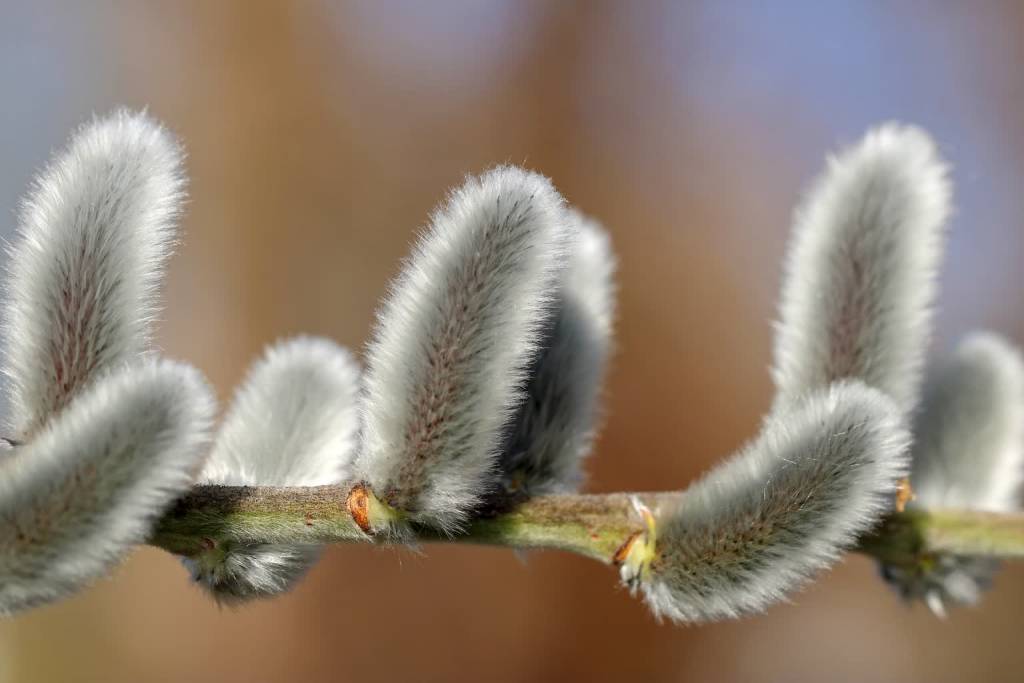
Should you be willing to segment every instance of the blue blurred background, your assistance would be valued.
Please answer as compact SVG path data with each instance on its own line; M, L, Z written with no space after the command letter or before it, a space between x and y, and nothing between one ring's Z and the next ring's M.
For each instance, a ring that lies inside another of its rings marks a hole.
M570 201L607 224L620 257L619 346L608 390L606 426L591 465L591 491L679 488L754 434L772 396L768 373L772 321L792 208L829 151L857 139L869 125L893 119L921 124L935 136L954 169L956 200L933 353L945 353L969 330L991 327L1024 345L1024 40L1024 4L1013 2L639 2L589 1L343 2L283 1L18 3L0 0L0 228L10 236L25 185L77 123L118 106L146 107L184 138L193 185L183 244L171 267L160 343L167 354L192 361L210 376L223 400L265 343L300 331L327 335L361 351L379 297L430 209L463 175L502 162L521 163L549 175ZM288 597L238 610L220 610L191 587L176 560L154 549L142 549L109 580L73 600L0 623L0 681L265 681L403 680L896 681L1011 681L1024 672L1024 565L1007 567L982 607L938 621L920 607L906 608L881 584L870 561L854 555L791 602L757 618L687 629L657 624L606 569L583 559L546 553L518 562L507 550L429 547L424 554L338 546Z

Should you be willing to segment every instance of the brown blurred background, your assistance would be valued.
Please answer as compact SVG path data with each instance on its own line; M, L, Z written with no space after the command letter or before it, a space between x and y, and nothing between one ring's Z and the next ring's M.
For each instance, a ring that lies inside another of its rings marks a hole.
M337 2L212 2L0 3L0 198L5 236L15 225L14 208L31 176L80 120L118 105L145 106L182 136L188 148L192 190L184 243L172 266L160 343L169 355L192 361L208 374L224 399L264 344L299 331L326 335L361 350L377 301L431 207L464 175L509 160L549 174L568 199L608 225L620 258L619 349L610 378L607 424L590 467L592 491L680 487L753 435L770 400L770 329L791 208L829 150L856 139L868 125L894 118L924 125L956 167L957 203L934 349L938 354L972 328L990 327L1024 344L1024 80L1024 6L1019 3L743 2ZM877 580L871 562L854 555L792 601L756 618L689 629L657 624L602 566L569 555L538 554L523 562L503 549L429 547L424 554L336 546L297 591L283 598L238 610L220 610L192 587L175 559L154 549L140 550L108 581L67 602L0 623L0 681L541 681L558 680L749 681L1012 681L1024 678L1024 564L1006 568L981 609L957 611L946 623L903 605Z

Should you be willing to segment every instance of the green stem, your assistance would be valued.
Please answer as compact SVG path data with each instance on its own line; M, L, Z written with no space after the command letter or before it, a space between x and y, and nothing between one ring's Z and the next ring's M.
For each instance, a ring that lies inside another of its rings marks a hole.
M200 486L193 489L163 517L150 543L177 554L192 556L219 545L282 543L390 542L386 536L369 537L353 519L347 506L349 485L298 488ZM542 496L525 502L507 512L477 520L463 533L450 538L427 528L414 528L414 541L471 543L528 549L543 548L569 551L609 564L616 564L627 544L646 527L632 505L634 498L653 509L670 502L678 493L606 494ZM940 553L1007 558L1024 558L1024 514L1004 515L971 511L936 510L893 513L871 534L863 538L856 550L891 564L912 565L924 557Z

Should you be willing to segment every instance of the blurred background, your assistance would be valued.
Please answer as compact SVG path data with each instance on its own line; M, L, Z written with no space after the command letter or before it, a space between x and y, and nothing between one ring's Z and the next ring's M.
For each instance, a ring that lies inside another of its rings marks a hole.
M831 149L856 140L868 126L891 118L918 123L932 132L955 169L956 203L933 354L947 352L966 331L987 326L1024 344L1024 79L1024 6L1019 3L468 1L265 2L261 1L11 3L0 0L0 228L9 236L16 223L15 208L31 177L81 120L121 105L147 108L182 137L190 154L191 196L183 243L171 267L160 344L168 355L189 360L208 374L224 400L265 343L299 332L322 334L362 351L378 299L428 212L463 175L503 162L522 163L551 177L570 201L607 224L620 258L619 344L608 388L607 423L589 468L594 492L681 487L754 434L770 400L770 333L792 207ZM69 601L0 623L0 681L489 681L620 680L677 681L1011 681L1024 671L1024 564L1007 567L981 609L956 611L945 623L896 600L864 557L852 556L792 601L760 617L693 628L660 625L596 562L552 553L519 560L506 550L436 546L423 554L358 547L333 547L300 588L284 598L236 610L218 608L191 586L175 558L155 549L139 550L111 579Z

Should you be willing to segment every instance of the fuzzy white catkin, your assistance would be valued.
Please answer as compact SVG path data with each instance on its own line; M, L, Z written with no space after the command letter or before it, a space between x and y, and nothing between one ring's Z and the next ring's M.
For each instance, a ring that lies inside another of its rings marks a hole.
M951 191L946 168L928 134L915 127L887 123L867 133L861 142L830 160L826 171L814 184L796 215L786 268L776 340L773 376L777 389L776 407L839 379L855 378L892 396L901 412L910 413L916 404L926 345L930 336L932 306L950 206Z
M641 584L646 600L656 615L683 622L728 618L761 611L778 601L828 565L890 508L898 479L906 473L908 436L890 398L858 382L843 382L810 393L768 419L757 438L733 458L715 468L684 492L676 505L656 512L657 546L649 577Z
M215 408L212 395L201 376L191 368L176 363L147 361L121 366L90 384L60 413L49 420L31 442L4 454L0 461L0 565L0 614L7 614L55 600L83 588L115 565L134 545L144 541L158 515L188 487L208 444L209 429Z
M929 380L915 428L911 481L916 498L909 506L926 509L966 509L996 512L1013 512L1022 509L1021 485L1024 480L1024 363L1018 351L996 334L980 332L968 336ZM910 573L894 567L883 568L883 575L907 598L921 598L940 616L948 603L975 604L990 584L999 563L986 558L940 557L929 569Z
M576 490L583 479L582 462L591 449L599 410L599 396L610 349L615 305L614 281L615 261L607 234L600 225L571 209L568 215L577 232L553 305L553 312L532 365L525 399L518 410L500 460L502 486L496 497L512 499Z
M359 370L349 352L326 339L301 337L272 346L250 372L238 392L216 438L214 448L200 476L200 483L226 485L315 486L339 483L348 477L359 434ZM320 556L320 545L261 545L218 547L198 557L183 560L193 579L223 603L275 595L287 591L299 581Z
M41 426L49 415L63 407L71 395L102 370L137 356L147 345L151 320L156 314L156 292L176 235L176 223L185 192L181 150L172 136L148 116L122 110L82 126L38 178L23 205L18 233L8 253L7 292L3 320L6 343L3 366L11 388L9 434L24 439Z
M1024 480L1024 363L1019 352L1005 340L993 333L977 332L964 339L950 359L938 369L926 386L922 408L916 421L911 480L915 494L914 505L926 508L964 508L995 512L1011 512L1021 508L1021 485Z
M545 177L513 167L500 167L468 180L437 211L394 284L380 313L367 361L364 447L356 462L356 477L367 483L381 500L406 513L409 519L449 532L457 530L492 485L502 432L522 397L521 387L543 328L571 233L560 196Z

